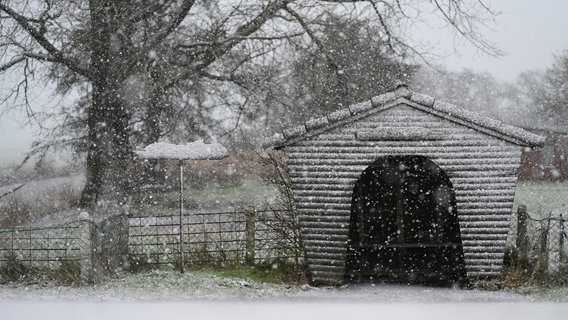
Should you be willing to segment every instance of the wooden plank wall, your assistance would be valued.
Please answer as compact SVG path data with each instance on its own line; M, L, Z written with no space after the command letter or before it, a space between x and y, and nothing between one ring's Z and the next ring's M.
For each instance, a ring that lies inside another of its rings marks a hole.
M355 121L346 122L326 131L289 145L286 152L304 239L312 281L319 284L338 284L343 281L349 225L351 198L354 184L366 167L379 157L389 155L420 155L428 157L446 172L453 183L456 196L467 274L472 278L498 276L501 272L521 153L521 147L513 143L403 104L398 104L384 111L363 115ZM363 141L356 136L361 132L408 132L409 128L436 132L437 138L430 140L397 140Z

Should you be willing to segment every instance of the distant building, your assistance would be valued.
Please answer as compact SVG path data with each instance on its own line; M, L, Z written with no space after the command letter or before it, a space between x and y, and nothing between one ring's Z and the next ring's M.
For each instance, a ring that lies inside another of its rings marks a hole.
M527 130L546 137L545 145L541 147L531 148L525 148L522 154L521 161L521 165L519 171L519 180L532 181L568 181L568 130L563 130L551 128L527 128Z

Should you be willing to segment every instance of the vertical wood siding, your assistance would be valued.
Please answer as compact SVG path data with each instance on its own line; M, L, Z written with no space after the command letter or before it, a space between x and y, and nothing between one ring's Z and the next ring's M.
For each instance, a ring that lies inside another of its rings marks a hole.
M501 272L521 153L521 146L404 104L398 104L388 109L368 115L288 145L286 152L310 270L313 281L320 284L337 284L343 281L348 236L351 200L354 185L364 169L379 157L390 155L419 155L428 157L446 172L453 184L456 196L467 273L469 277L487 277L498 276ZM431 140L399 140L363 141L356 139L359 132L407 132L414 129L426 130L436 133L436 138Z

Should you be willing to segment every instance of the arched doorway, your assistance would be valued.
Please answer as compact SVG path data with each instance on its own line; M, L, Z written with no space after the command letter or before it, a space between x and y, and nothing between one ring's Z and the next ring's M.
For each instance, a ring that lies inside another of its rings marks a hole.
M455 199L452 183L441 168L424 156L386 156L378 159L364 170L354 187L352 200L348 250L346 265L346 280L363 281L396 281L412 283L447 284L466 282L463 253Z

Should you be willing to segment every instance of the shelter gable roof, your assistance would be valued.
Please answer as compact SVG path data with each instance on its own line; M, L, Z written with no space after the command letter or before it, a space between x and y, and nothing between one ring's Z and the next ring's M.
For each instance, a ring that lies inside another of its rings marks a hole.
M286 129L265 140L264 148L281 148L341 125L356 121L362 117L385 110L400 104L404 104L459 124L519 145L528 146L540 146L544 144L546 138L517 127L505 124L497 120L485 117L452 104L437 100L433 97L421 93L413 92L403 85L393 91L373 97L369 100L361 102L328 114L322 117L309 120L297 126Z

